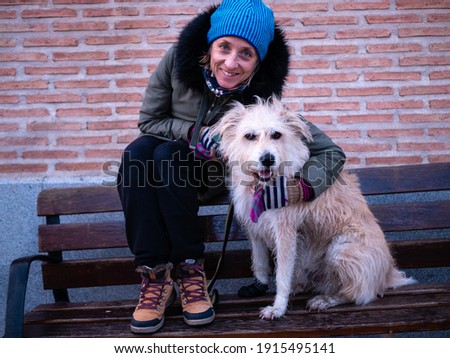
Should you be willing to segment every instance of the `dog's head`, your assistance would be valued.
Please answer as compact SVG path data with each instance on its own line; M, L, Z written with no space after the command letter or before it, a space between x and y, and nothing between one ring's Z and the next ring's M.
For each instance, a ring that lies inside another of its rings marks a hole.
M289 176L300 169L309 158L309 151L306 143L313 140L308 126L299 114L286 108L277 98L274 97L266 101L259 98L255 104L245 106L239 103L235 103L232 108L213 128L214 133L219 134L221 138L220 147L222 155L227 159L229 165L234 168L238 167L243 175L252 176L261 182L265 182L277 175L284 175Z

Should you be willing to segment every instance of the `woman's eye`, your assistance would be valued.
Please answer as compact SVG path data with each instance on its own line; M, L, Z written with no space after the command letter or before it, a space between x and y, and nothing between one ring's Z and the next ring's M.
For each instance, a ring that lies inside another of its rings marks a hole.
M252 133L248 133L247 135L246 133L244 137L248 140L251 141L254 141L256 139L256 135Z
M277 140L281 138L282 134L279 132L275 132L271 134L271 138L275 140Z

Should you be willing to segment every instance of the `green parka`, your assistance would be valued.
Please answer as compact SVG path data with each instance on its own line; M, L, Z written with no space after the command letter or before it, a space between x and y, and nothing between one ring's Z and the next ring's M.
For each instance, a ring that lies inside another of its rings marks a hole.
M199 61L208 50L206 35L210 26L210 17L216 7L210 9L194 18L182 31L177 42L165 55L149 80L140 112L138 125L142 135L150 135L167 140L183 140L187 142L191 128L196 122L198 127L209 126L217 122L226 111L229 104L235 100L245 104L253 103L255 95L266 99L275 94L281 98L284 83L288 72L289 52L283 33L276 25L274 39L270 45L265 59L260 63L259 68L248 87L242 93L234 93L218 97L209 90L205 82ZM307 121L314 139L309 145L311 157L299 174L313 186L315 198L324 191L337 177L345 161L345 156L341 148L315 126Z

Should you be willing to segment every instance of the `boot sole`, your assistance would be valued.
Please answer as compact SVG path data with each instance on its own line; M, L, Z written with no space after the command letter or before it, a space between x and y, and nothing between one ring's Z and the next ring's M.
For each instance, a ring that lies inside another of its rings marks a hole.
M143 334L150 333L154 333L161 329L165 322L165 317L164 314L161 320L157 325L153 326L134 326L131 322L130 327L130 329L132 333ZM167 309L176 301L177 297L177 296L175 289L170 297L165 309Z
M196 326L205 325L210 323L214 321L215 317L215 313L214 312L212 316L201 319L188 319L185 317L183 317L186 324L190 326Z

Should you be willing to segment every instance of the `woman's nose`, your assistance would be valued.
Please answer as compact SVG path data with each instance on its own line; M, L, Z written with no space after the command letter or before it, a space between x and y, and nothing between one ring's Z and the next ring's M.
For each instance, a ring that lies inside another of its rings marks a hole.
M237 60L237 55L235 54L229 54L225 60L225 64L227 68L232 69L236 68L238 63Z

